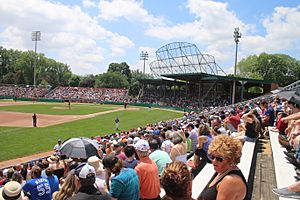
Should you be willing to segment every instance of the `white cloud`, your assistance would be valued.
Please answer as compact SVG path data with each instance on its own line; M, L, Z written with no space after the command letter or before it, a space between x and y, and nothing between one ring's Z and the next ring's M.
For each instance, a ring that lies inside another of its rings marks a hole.
M254 35L247 35L243 38L241 43L242 49L242 54L241 58L247 56L251 54L259 54L263 52L274 53L282 52L293 49L297 49L300 43L300 6L291 8L287 7L278 7L274 8L274 11L271 16L263 20L263 25L266 31L266 36Z
M68 6L43 0L29 0L25 1L11 0L10 1L0 0L0 23L4 31L0 33L0 44L7 48L12 48L25 50L34 48L30 36L32 30L40 30L42 34L42 40L39 42L38 51L46 54L56 54L59 56L55 59L70 65L73 72L83 74L87 73L87 69L91 67L91 72L100 72L104 71L104 66L100 63L105 59L104 56L109 53L103 49L111 46L111 50L115 48L111 40L120 42L121 44L117 46L120 51L126 52L123 50L134 45L132 41L124 36L112 32L100 26L98 22L86 13L82 11L80 7L76 6Z
M276 7L274 10L273 16L264 20L263 24L267 31L266 40L271 42L270 46L268 46L269 50L271 48L275 50L283 49L287 49L295 45L295 41L299 42L300 38L300 6L292 8L284 7Z
M96 7L97 5L95 1L91 0L83 0L82 5L83 3L83 7L88 8L92 7Z
M99 17L106 20L117 20L117 19L122 17L129 21L134 22L138 21L141 22L148 24L162 25L164 20L162 17L156 17L148 13L149 12L145 9L143 7L142 1L130 0L114 0L110 1L106 0L100 0L99 4L99 8L100 12Z
M240 27L240 31L252 31L254 25L248 25L239 20L235 13L228 10L228 6L227 3L217 2L206 0L189 0L187 6L191 14L195 16L195 20L191 22L182 23L170 27L166 26L151 26L146 32L147 35L161 39L170 41L173 40L186 41L202 45L206 47L206 49L199 49L203 53L207 53L215 56L217 64L218 63L229 60L234 54L234 50L233 31L235 27Z
M233 36L233 31L235 27L239 27L242 34L242 37L239 44L239 49L238 60L252 54L259 54L263 52L275 53L297 48L295 45L300 44L300 6L291 8L283 7L279 7L275 8L271 16L263 20L262 21L266 31L266 35L259 35L255 34L256 30L256 26L252 24L247 24L240 20L233 11L229 11L227 3L217 2L210 0L189 0L187 6L191 14L195 16L195 20L171 26L156 26L152 25L146 32L147 35L167 41L172 41L176 40L194 42L192 43L200 44L202 53L207 53L215 56L217 63L227 63L232 61L232 65L234 65L235 47Z
M243 30L251 28L238 19L236 15L232 12L227 9L227 3L216 2L212 1L204 0L189 0L187 6L191 14L195 15L195 19L193 22L189 22L175 25L171 27L161 26L153 26L145 32L149 35L163 39L174 39L189 38L196 42L203 43L208 45L217 40L227 40L228 38L232 38L233 30L235 27L239 27Z
M117 35L114 37L111 38L110 43L112 51L112 55L115 56L121 56L125 54L125 52L124 48L129 48L134 46L134 43L126 37Z

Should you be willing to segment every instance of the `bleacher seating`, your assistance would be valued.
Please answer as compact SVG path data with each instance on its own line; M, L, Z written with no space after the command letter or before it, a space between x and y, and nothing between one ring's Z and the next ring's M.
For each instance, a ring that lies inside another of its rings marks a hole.
M23 86L7 85L1 85L0 88L0 96L4 96L14 98L12 97L23 98L39 98L44 96L49 90L48 88L41 87L37 87L35 88L31 86L21 87Z
M50 99L60 99L76 101L96 102L97 101L113 101L120 102L125 101L123 100L127 98L127 94L128 90L127 89L113 88L94 88L74 87L57 87L52 91L45 96L45 98Z
M269 127L269 132L270 140L272 151L275 170L277 188L287 187L288 186L295 182L294 175L295 177L296 173L294 169L294 166L291 164L286 160L284 152L286 149L279 144L278 137L279 133L277 132L272 131L273 127ZM279 197L280 200L290 200L293 198L287 198Z

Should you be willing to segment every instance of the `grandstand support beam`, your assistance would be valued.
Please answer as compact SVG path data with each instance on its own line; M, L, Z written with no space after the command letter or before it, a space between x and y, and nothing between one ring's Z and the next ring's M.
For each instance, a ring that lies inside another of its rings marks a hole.
M35 52L34 50L35 54L34 64L33 71L33 85L35 89L36 86L36 71L37 57L36 53L37 47L37 42L41 40L41 32L39 31L32 31L32 41L36 42L35 43Z
M239 81L241 84L241 100L240 101L242 102L244 98L244 87L247 82L248 81Z
M236 43L235 56L234 74L234 77L236 77L236 74L237 60L238 46L239 38L241 38L241 33L239 31L239 27L238 27L234 29L234 35L233 35L235 43ZM234 80L233 85L232 100L232 104L236 103L235 102L236 85L236 80Z

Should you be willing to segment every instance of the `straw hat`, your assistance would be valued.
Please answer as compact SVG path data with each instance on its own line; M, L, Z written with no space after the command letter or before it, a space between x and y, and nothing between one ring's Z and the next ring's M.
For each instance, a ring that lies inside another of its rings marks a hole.
M18 182L14 181L9 181L11 182L6 183L3 188L0 189L0 200L11 199L17 200L21 200L22 198L22 193L21 195L22 190L22 186Z

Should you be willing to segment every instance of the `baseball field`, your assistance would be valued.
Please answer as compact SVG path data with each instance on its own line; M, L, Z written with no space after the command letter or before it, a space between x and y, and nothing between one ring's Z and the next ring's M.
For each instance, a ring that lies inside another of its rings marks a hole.
M63 141L68 138L84 136L88 137L93 136L101 136L115 132L115 119L117 116L120 120L119 130L127 130L141 126L144 126L148 123L153 123L165 120L181 117L183 113L166 110L152 109L150 112L147 108L130 106L125 110L123 106L111 105L87 104L71 104L70 110L67 103L53 103L25 102L19 101L15 102L8 100L0 100L0 161L4 161L31 155L43 152L51 151L59 137ZM32 127L32 117L33 113L37 113L37 127Z

